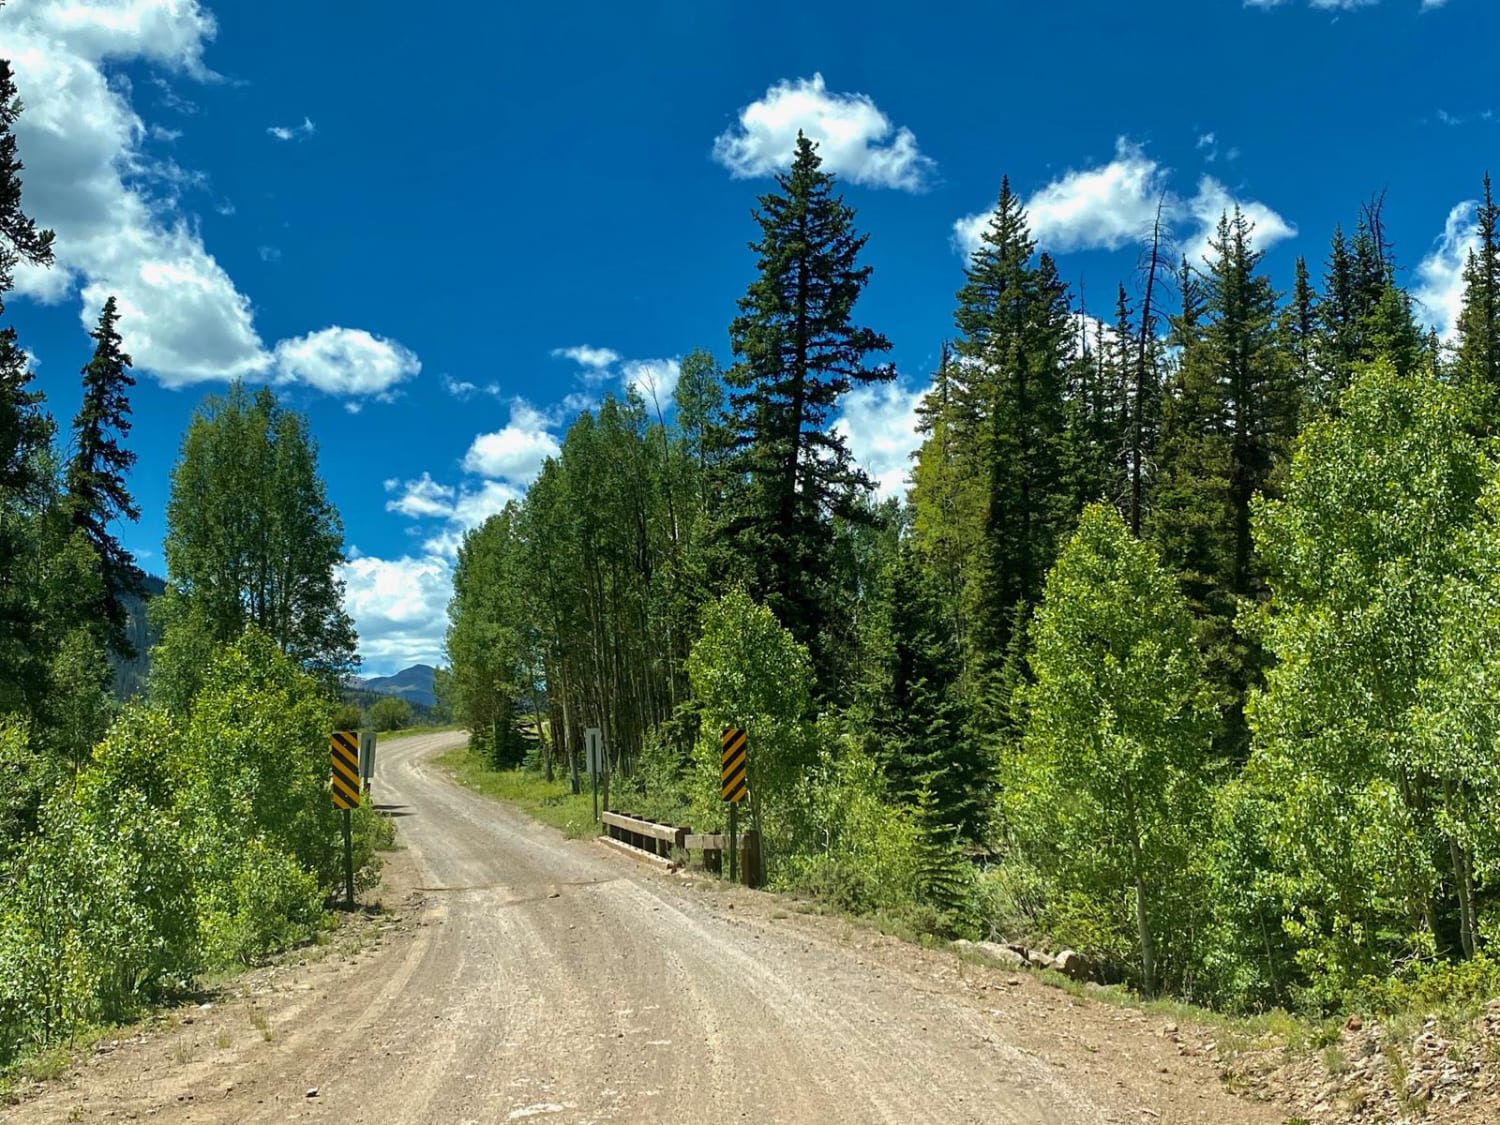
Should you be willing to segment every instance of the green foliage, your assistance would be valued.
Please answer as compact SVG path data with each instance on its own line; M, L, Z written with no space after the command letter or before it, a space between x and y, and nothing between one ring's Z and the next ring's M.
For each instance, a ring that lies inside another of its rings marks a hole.
M328 706L316 682L292 663L271 640L251 630L211 666L187 724L178 753L180 811L186 826L185 841L199 876L197 887L198 910L205 921L205 939L216 957L247 960L287 942L289 934L310 935L320 916L321 893L339 880L338 820L326 793Z
M342 605L343 528L318 472L317 449L304 416L283 407L267 387L252 394L237 382L225 396L208 398L189 425L173 475L165 549L172 602L187 602L194 625L220 644L234 642L248 625L259 629L302 666L316 673L329 692L335 692L352 666L356 641L352 624Z
M346 702L342 702L335 708L331 723L332 729L336 731L356 731L361 729L364 724L364 715L362 710L356 705Z
M823 723L818 732L820 751L801 788L800 846L789 856L776 878L783 886L828 898L836 907L858 913L899 913L911 905L917 878L916 845L919 831L911 811L892 800L876 759Z
M81 1025L122 1019L182 985L197 967L197 918L193 909L191 869L178 835L167 765L174 730L164 716L133 710L123 716L74 786L58 788L44 807L36 829L10 867L14 887L0 908L0 1062L34 1043L45 1044Z
M1226 754L1243 761L1247 743L1242 711L1246 691L1258 676L1262 660L1254 645L1233 628L1239 599L1257 595L1263 586L1254 554L1251 532L1251 502L1269 488L1296 432L1299 403L1294 370L1279 346L1275 290L1259 270L1263 253L1252 248L1253 223L1237 209L1220 220L1202 278L1184 278L1185 309L1173 328L1182 353L1166 404L1161 449L1162 471L1148 528L1167 566L1179 572L1200 626L1199 641L1226 720L1218 741Z
M756 277L742 299L729 333L737 362L729 371L732 443L729 481L734 482L721 517L721 529L737 561L730 575L744 582L813 655L821 696L837 698L848 638L837 612L834 517L859 518L858 502L870 492L871 481L854 462L842 433L831 425L840 401L851 389L893 380L895 367L868 361L892 347L886 337L853 322L855 307L872 271L857 263L868 237L855 232L853 211L835 193L835 177L823 170L815 145L800 133L791 168L777 176L776 190L759 198Z
M954 832L967 839L979 838L988 823L995 762L985 741L970 735L967 711L960 697L961 663L956 642L943 622L939 603L911 548L903 549L892 570L888 600L889 651L876 686L872 732L885 773L898 799L914 805L922 792L930 798L940 818Z
M1058 894L1058 931L1084 953L1111 952L1129 943L1145 991L1180 982L1195 956L1191 944L1193 900L1182 879L1192 860L1192 845L1206 827L1211 711L1203 696L1202 667L1186 602L1150 545L1134 540L1114 510L1097 505L1085 510L1075 536L1058 556L1035 620L1031 661L1035 682L1024 689L1028 713L1023 749L1006 760L1003 813L1024 848L1049 875Z
M1500 994L1500 962L1482 953L1471 959L1456 963L1445 961L1418 961L1408 964L1395 975L1371 978L1360 985L1354 996L1358 1003L1382 1014L1398 1014L1412 1012L1428 1013L1467 1008L1481 1008Z
M767 609L738 588L703 609L703 632L688 657L687 670L693 693L701 708L701 729L695 749L690 811L695 829L720 832L727 816L719 799L720 732L731 725L743 728L748 735L747 770L752 802L762 821L765 851L770 858L794 851L806 829L803 776L814 760L811 723L812 662L807 652Z
M388 695L376 700L368 710L368 726L378 732L401 730L411 725L413 716L411 704L401 697Z
M128 706L72 781L53 785L38 807L35 769L26 770L24 728L0 724L0 769L31 790L8 800L3 812L25 831L18 848L0 856L0 875L11 887L0 907L0 1064L32 1045L45 1044L88 1024L121 1019L185 986L200 969L245 962L312 935L322 919L325 896L340 880L338 823L326 791L328 705L318 684L264 637L251 631L211 663L189 714L181 720L162 707ZM374 850L389 840L389 829L371 809L355 815L356 864L367 887L376 869Z
M1256 749L1246 777L1265 795L1266 845L1282 897L1281 910L1316 998L1333 1000L1366 976L1385 975L1394 961L1444 950L1455 935L1444 921L1445 876L1466 888L1473 880L1464 854L1476 843L1461 826L1493 784L1492 741L1480 759L1466 758L1459 742L1431 737L1449 723L1464 724L1462 708L1442 686L1458 682L1466 665L1463 599L1454 602L1454 584L1472 570L1468 555L1487 470L1462 393L1424 375L1403 375L1379 362L1360 375L1338 401L1338 411L1311 424L1300 438L1284 500L1264 503L1257 512L1256 537L1269 577L1273 598L1250 620L1276 662L1250 709ZM1442 718L1424 722L1424 696L1433 697ZM1457 629L1446 650L1457 666L1443 667L1444 636Z

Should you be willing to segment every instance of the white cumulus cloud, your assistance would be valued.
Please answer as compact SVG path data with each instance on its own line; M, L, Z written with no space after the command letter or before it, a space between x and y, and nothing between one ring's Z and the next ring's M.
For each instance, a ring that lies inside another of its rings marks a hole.
M400 495L395 499L387 502L386 509L413 518L448 518L453 514L455 491L453 487L439 484L425 471L418 480L402 482L394 479L385 482L385 489L389 492L400 490Z
M896 127L867 94L829 92L821 73L809 79L784 80L771 86L763 97L740 110L738 124L716 138L712 156L736 178L766 177L786 169L791 163L799 130L817 144L824 168L857 184L919 192L925 187L935 163L921 152L910 128Z
M1255 244L1263 249L1297 234L1295 227L1267 204L1238 197L1214 177L1202 176L1193 196L1184 197L1169 188L1170 173L1137 144L1120 137L1112 160L1095 167L1068 171L1034 193L1025 203L1032 234L1043 249L1062 252L1089 249L1114 250L1138 241L1149 233L1159 202L1170 233L1191 262L1199 263L1221 215L1238 204L1255 225ZM975 251L993 212L984 211L961 217L953 226L954 244L967 256Z
M652 410L659 409L663 414L670 409L676 387L680 377L680 361L676 358L629 361L623 367L623 378L627 388L636 391Z
M844 397L841 415L834 428L844 435L855 460L875 482L877 494L883 498L902 495L910 484L911 456L920 443L917 409L930 386L910 387L899 381L858 387Z
M512 403L509 423L500 430L477 435L463 461L465 471L494 480L502 480L524 485L530 483L538 475L545 460L560 453L560 444L550 431L547 418L523 400L517 399Z
M335 395L389 395L394 386L420 373L421 364L416 355L396 342L372 335L364 330L330 327L304 336L281 341L276 347L277 381L301 383Z
M602 369L610 367L617 363L622 357L614 349L585 345L553 349L551 355L555 358L569 358L581 366L594 369Z
M361 657L366 672L389 673L416 663L442 664L446 626L446 609L452 593L452 565L446 558L434 555L386 559L358 554L341 567L345 587L345 607L353 619L359 636Z
M1041 243L1062 252L1091 246L1114 250L1137 240L1153 219L1157 203L1165 191L1166 174L1155 161L1148 158L1142 148L1122 138L1117 141L1115 159L1102 167L1068 172L1033 195L1027 205L1034 237Z
M147 66L178 78L209 80L203 52L216 33L215 20L199 0L10 0L0 17L0 56L10 59L25 109L16 124L17 150L24 163L25 206L40 225L56 231L56 264L50 271L24 267L16 271L17 294L49 304L79 297L81 323L91 328L107 296L117 297L125 345L141 368L168 385L284 374L277 348L267 348L254 327L251 303L205 245L195 218L183 209L183 194L203 188L205 177L170 162L150 159L143 150L154 134L131 105L131 84L113 78L123 65ZM151 76L169 96L173 91L162 73Z
M1461 202L1450 210L1443 230L1417 268L1417 283L1412 294L1426 312L1426 319L1444 341L1450 341L1455 337L1464 294L1463 272L1470 253L1477 245L1477 200Z

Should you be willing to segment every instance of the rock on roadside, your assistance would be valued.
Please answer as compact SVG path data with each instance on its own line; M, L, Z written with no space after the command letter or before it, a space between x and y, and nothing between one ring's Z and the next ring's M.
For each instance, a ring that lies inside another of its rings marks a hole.
M1013 968L1026 967L1028 963L1026 958L1006 946L991 942L974 942L966 940L959 940L950 944L955 950L977 954L997 964Z

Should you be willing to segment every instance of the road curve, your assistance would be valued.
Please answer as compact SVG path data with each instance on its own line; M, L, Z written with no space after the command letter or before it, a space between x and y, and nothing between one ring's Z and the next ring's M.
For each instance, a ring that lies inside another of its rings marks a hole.
M702 894L591 841L569 841L514 810L456 786L429 759L464 736L444 733L382 743L374 799L398 817L401 868L420 886L419 923L354 964L314 965L288 973L253 1034L228 1004L204 1014L189 1048L147 1038L137 1049L80 1071L73 1083L18 1108L19 1120L42 1122L144 1116L156 1121L281 1123L290 1120L418 1125L506 1122L996 1122L1008 1125L1100 1125L1109 1121L1270 1121L1189 1073L1181 1099L1142 1111L1142 1067L1157 1056L1134 1053L1146 1030L1120 1027L1112 1070L1087 1072L1099 1055L1080 1052L1071 1063L1007 1030L1001 1014L957 990L921 951L868 961L846 942L759 910L731 909L732 895ZM1049 1041L1070 1039L1066 1015L1054 1026L1046 1009L1037 1023ZM1022 991L997 987L993 1002L1023 1006ZM1146 1090L1179 1081L1145 1078ZM1045 999L1060 1012L1070 1001Z

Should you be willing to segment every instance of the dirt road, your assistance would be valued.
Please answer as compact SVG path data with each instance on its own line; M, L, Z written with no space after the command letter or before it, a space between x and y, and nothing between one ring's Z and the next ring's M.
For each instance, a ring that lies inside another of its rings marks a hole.
M138 1118L172 1122L488 1123L493 1122L997 1122L1015 1125L1098 1125L1109 1122L1280 1123L1282 1115L1222 1092L1207 1061L1184 1057L1156 1020L1102 1005L1083 1004L1025 977L965 965L950 953L919 950L832 920L785 913L769 895L693 888L588 841L573 841L451 783L429 759L461 736L436 734L383 745L375 799L393 808L403 849L392 863L393 893L410 895L405 921L373 949L252 976L189 1021L122 1042L0 1119L36 1123Z

